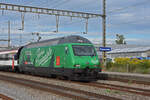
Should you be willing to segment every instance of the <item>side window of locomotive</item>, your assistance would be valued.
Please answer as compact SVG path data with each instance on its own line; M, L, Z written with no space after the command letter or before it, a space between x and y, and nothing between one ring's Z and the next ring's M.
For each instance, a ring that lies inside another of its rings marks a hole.
M31 56L31 51L27 51L25 52L26 56L26 61L29 62L30 62Z
M68 47L65 47L65 53L67 56L69 52Z
M27 55L27 60L29 63L30 59L30 55Z

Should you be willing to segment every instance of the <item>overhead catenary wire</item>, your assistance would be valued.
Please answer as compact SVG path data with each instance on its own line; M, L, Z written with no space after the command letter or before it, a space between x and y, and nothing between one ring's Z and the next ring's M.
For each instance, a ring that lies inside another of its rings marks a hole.
M70 1L71 0L64 0L59 2L58 2L54 5L51 7L54 8L64 5Z
M43 0L38 4L35 5L38 6L47 7L48 5L48 7L54 4L55 0ZM33 3L34 3L34 2L33 1Z
M69 23L65 23L67 22L69 21L63 22L66 24L63 24L63 26L59 26L59 28L62 27L61 28L65 27L69 25L69 26L76 23L80 23L81 22L86 23L86 21L82 19L83 20L74 21L70 21ZM78 32L81 33L83 32Z
M24 30L24 17L23 13L21 17L22 19L22 30Z
M150 0L146 0L142 2L141 2L131 5L124 7L111 10L107 11L107 14L111 14L117 12L118 12L129 9L130 8L135 8L135 7L143 5L147 3L150 3ZM98 12L102 10L94 9L96 10L87 10L90 11L97 11Z
M140 25L137 23L142 22L143 22L144 19L148 17L147 15L147 17L143 16L141 16L143 17L137 20L134 20L130 21L132 20L129 21L125 20L125 22L118 23L114 23L110 21L107 21L112 23L109 23L109 26L107 25L109 28L109 29L113 29L110 27L120 27L121 25L125 25L130 24L132 27L134 23L134 25ZM133 8L149 3L150 1L149 0L145 0L145 1L137 3L132 5L117 9L109 11L108 12L107 14L111 14L117 12L118 12L129 9L132 10L129 8ZM113 17L111 16L112 15L108 16L108 18ZM147 22L149 22L148 20ZM137 17L137 16L136 15L136 17ZM109 20L110 20L111 19L109 19Z
M137 24L136 25L138 24L136 23L143 22L143 20L147 18L148 20L150 17L150 16L145 16L147 17L142 17L140 20L139 18L137 22L137 20L129 21L124 22L120 23L113 24L113 26L111 24L113 23L108 23L111 25L109 26L108 27L114 27L122 25L131 24L129 25L133 24ZM148 22L150 23L149 20Z
M45 5L41 3L42 6ZM64 26L65 26L65 24L61 25ZM69 22L68 26L70 24ZM44 1L43 0L43 2L44 2ZM33 2L32 1L32 3L33 3ZM61 2L60 1L60 3L61 3ZM57 5L56 4L56 6L57 6ZM58 6L59 6L59 5L58 4ZM61 5L60 4L60 6L61 6ZM120 11L121 11L121 10L120 9ZM79 22L79 21L78 20L78 22Z
M143 5L147 3L150 3L150 0L146 0L142 2L141 2L128 6L116 9L108 11L107 14L111 14L112 13L117 12L131 8L132 8Z
M69 0L66 0L62 1L56 0L59 1L58 4L54 5L56 7L64 5L67 3L68 3ZM20 29L24 30L24 13L22 11L21 15L22 13L21 18L22 22L21 20L22 23L21 26L22 28ZM34 5L34 1L25 2L27 3L27 6L28 4L33 5ZM17 31L19 28L16 28ZM43 6L42 2L41 5ZM21 40L20 42L22 42ZM23 1L24 0L22 0L22 1ZM55 3L56 3L56 2L55 1ZM71 21L71 23L72 23L72 22Z

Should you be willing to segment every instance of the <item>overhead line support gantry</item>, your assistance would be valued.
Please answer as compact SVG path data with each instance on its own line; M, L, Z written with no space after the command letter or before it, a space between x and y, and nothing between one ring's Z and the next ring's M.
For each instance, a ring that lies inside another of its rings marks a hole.
M80 12L65 10L51 9L47 8L43 8L28 6L16 5L12 4L0 3L0 10L9 10L13 11L26 12L34 13L43 14L53 15L62 16L74 17L87 18L92 18L101 17L104 15L98 14L88 13Z

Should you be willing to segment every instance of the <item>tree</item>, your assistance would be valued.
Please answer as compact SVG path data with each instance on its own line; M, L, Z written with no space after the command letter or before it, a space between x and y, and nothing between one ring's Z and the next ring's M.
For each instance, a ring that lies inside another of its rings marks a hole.
M126 42L124 36L125 35L116 34L116 41L115 39L116 44L126 44Z

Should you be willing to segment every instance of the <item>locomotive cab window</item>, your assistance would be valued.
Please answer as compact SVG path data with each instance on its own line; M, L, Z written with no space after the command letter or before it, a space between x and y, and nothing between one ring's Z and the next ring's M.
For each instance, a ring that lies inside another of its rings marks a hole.
M73 50L75 56L96 56L96 53L94 47L89 45L74 45L72 46Z

